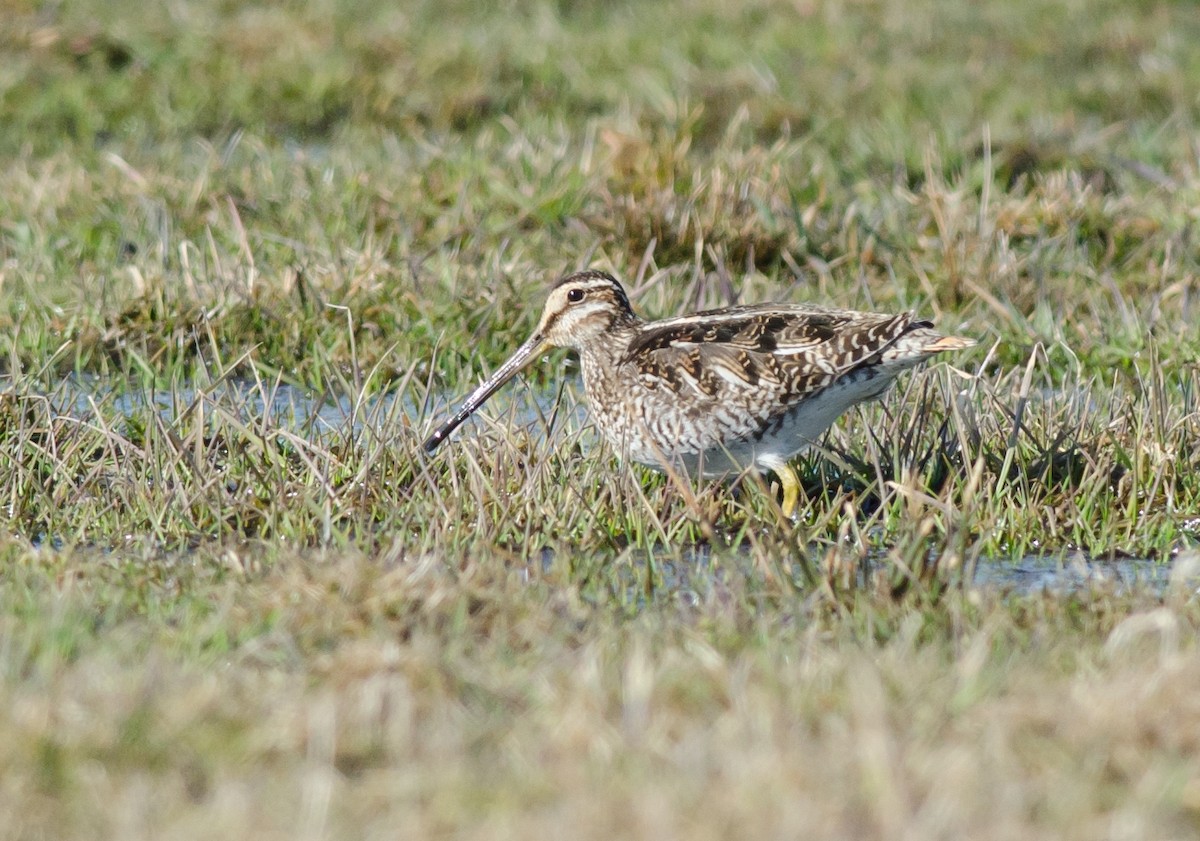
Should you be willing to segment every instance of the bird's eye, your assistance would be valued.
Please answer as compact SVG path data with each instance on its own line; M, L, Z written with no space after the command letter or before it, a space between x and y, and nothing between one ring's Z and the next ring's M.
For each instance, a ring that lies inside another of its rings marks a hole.
M568 291L567 296L568 303L578 303L582 301L585 295L584 290L575 288Z

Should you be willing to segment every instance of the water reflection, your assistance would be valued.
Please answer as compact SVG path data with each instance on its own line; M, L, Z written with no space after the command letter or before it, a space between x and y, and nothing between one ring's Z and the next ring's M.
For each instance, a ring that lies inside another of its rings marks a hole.
M1089 559L1079 553L1064 556L1027 556L1017 560L1005 558L979 558L972 571L952 573L946 582L952 586L1020 596L1040 594L1068 595L1098 591L1125 593L1137 591L1163 593L1171 586L1187 586L1196 591L1200 585L1200 553L1185 554L1175 561L1165 563L1147 559L1126 558L1107 560ZM719 593L734 585L733 578L761 577L761 563L756 566L748 549L715 553L706 545L664 550L660 553L642 553L620 559L618 569L607 572L633 594L655 591L692 603L714 592ZM888 574L889 568L883 552L878 559L857 570L858 586L865 586L876 573ZM574 558L557 560L553 552L545 551L539 557L542 573L549 572L556 563L570 563L573 568L589 565ZM797 583L804 583L804 574L797 563L789 569L781 564L773 573L788 575Z
M260 420L291 432L335 430L357 432L363 423L387 417L402 420L409 426L440 417L453 408L455 395L434 394L425 401L416 399L414 389L392 388L379 393L357 398L346 393L320 392L287 385L231 377L209 387L185 383L154 391L132 383L85 373L64 379L52 391L43 395L56 413L80 417L92 415L132 418L154 411L167 423L175 422L199 403L220 406L243 421ZM564 389L535 389L526 387L510 389L490 402L489 415L509 418L512 425L535 426L551 416L569 414L578 424L585 421L585 407L581 400L564 397Z
M52 392L43 396L55 412L79 417L96 416L135 418L156 412L167 424L178 422L199 404L218 405L244 421L253 420L318 439L324 434L358 434L365 424L380 430L394 423L417 425L453 406L453 399L439 394L426 403L415 402L409 389L394 389L357 400L346 394L317 393L288 385L232 378L204 388L183 386L154 391L96 376L81 375L61 381ZM1017 560L983 557L970 572L965 586L1018 594L1048 593L1067 594L1097 589L1165 591L1174 577L1196 583L1198 568L1180 575L1176 564L1143 559L1095 560L1076 553L1067 555L1027 556ZM668 591L685 600L730 587L730 576L760 575L747 549L723 549L716 554L707 545L688 548L671 547L638 559L622 558L618 578L633 591L649 587ZM538 426L557 414L561 421L564 411L577 424L585 423L583 402L563 396L562 389L540 390L519 387L493 401L492 412L507 413L512 423ZM530 574L540 565L543 573L560 562L586 566L588 562L544 553L530 562ZM802 583L802 569L778 570ZM56 545L56 539L43 535L35 540L40 545ZM1194 567L1200 567L1200 556L1192 553L1185 559ZM608 567L614 558L592 558L592 563ZM882 556L872 567L887 569Z
M983 588L988 587L1025 593L1047 591L1060 593L1082 591L1102 587L1125 591L1139 589L1164 590L1171 581L1173 565L1146 559L1091 560L1077 554L1066 558L1056 557L1027 556L1017 561L1006 559L981 559L975 569L972 586Z

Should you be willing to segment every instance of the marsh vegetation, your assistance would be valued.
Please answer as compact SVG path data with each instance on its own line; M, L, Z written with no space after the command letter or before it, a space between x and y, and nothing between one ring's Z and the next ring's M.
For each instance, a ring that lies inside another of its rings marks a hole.
M1200 203L1200 20L1189 3L780 2L414 4L324 3L0 3L0 490L0 839L247 836L314 837L1187 837L1200 825L1196 559L1200 536L1200 256L1195 237ZM808 496L798 524L783 520L771 494L680 481L617 462L589 428L570 359L550 355L430 459L419 448L435 421L529 334L551 279L586 265L614 271L648 317L771 299L924 313L980 346L905 378L887 401L848 414L798 467ZM1174 565L1154 589L1104 584L1051 592L972 586L971 568L1034 556L1103 564L1128 557Z

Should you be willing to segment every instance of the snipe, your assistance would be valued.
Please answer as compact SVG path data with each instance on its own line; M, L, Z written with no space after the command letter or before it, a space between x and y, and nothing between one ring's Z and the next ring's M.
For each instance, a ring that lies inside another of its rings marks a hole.
M857 403L880 397L898 374L941 352L971 347L974 340L940 335L928 321L916 320L911 313L878 314L803 305L775 304L737 306L651 322L637 318L621 285L606 272L588 271L568 275L552 288L536 331L492 376L467 397L461 408L423 443L426 452L432 452L501 386L550 347L566 347L579 352L586 396L597 427L621 456L654 467L679 466L692 475L720 477L751 470L774 472L783 487L782 513L790 517L795 511L801 485L787 461L815 442L838 416Z

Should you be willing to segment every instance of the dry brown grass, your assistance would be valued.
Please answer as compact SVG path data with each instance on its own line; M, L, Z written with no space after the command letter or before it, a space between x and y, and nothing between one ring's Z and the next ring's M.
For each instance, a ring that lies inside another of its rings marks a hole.
M600 3L265 4L0 1L0 740L0 840L121 837L1176 838L1200 835L1195 582L1185 576L1200 534L1197 158L1198 18L1189 2L990 3L914 0ZM569 365L549 364L512 389L430 460L418 445L441 411L528 335L548 279L583 264L614 270L651 318L730 303L779 300L922 312L981 346L906 379L885 403L851 413L800 467L808 497L800 523L783 522L769 488L682 483L617 463L582 420ZM1171 588L999 594L958 588L962 569L1033 553L1105 563L1128 554L1177 564ZM317 422L263 411L280 389L327 413Z
M675 593L628 618L613 601L588 599L567 573L409 555L398 547L378 558L343 552L283 556L251 545L167 571L149 560L141 566L10 550L8 561L27 596L5 589L4 649L0 664L0 838L220 837L614 837L1013 838L1182 837L1192 833L1200 816L1200 706L1195 702L1197 607L1184 588L1165 600L1097 591L1072 599L1032 595L1001 602L986 592L952 598L937 613L862 601L849 621L803 600L748 591L739 582L683 601Z

